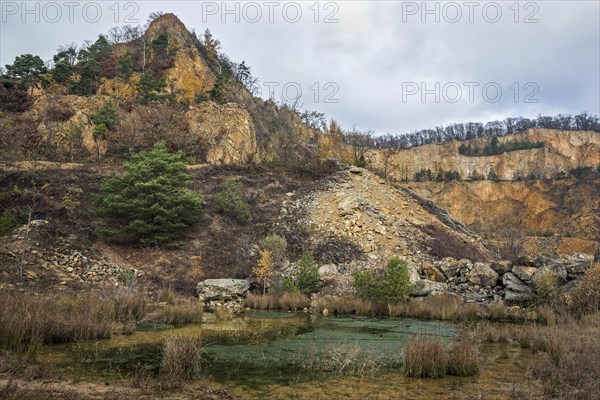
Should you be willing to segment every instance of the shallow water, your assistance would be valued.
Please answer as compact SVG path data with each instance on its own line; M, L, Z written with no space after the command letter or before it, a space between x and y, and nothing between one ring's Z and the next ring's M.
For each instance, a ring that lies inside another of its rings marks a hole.
M340 318L301 313L249 313L221 322L208 313L202 324L189 325L175 329L169 326L148 324L140 325L134 334L101 341L77 344L46 346L40 354L40 361L49 363L64 374L87 379L119 379L143 370L158 373L161 359L161 346L167 334L187 335L201 338L203 345L203 373L230 388L244 398L372 398L376 399L399 398L416 399L449 398L452 393L476 393L487 393L485 398L499 398L494 393L505 395L515 386L524 383L522 364L529 355L516 346L502 345L485 346L484 351L485 362L482 373L478 377L430 380L405 378L398 372L406 342L415 335L434 335L447 342L459 333L455 326L443 322L396 319Z

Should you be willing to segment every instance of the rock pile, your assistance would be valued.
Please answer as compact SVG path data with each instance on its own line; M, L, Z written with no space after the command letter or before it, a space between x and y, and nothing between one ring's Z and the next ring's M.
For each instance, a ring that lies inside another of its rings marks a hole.
M80 240L76 235L55 236L56 232L51 232L52 228L51 224L45 220L31 221L28 233L26 226L20 227L10 236L0 241L0 257L5 265L9 266L14 272L14 281L18 281L18 274L21 264L23 265L23 272L28 281L51 280L47 283L57 283L61 285L67 285L73 283L81 283L97 285L108 285L117 286L121 284L117 278L124 269L108 261L104 256L98 255L94 252L80 247ZM133 270L136 276L144 275L142 271Z
M352 167L337 173L319 187L298 199L283 205L280 216L279 227L289 241L301 242L311 248L319 265L322 282L322 295L341 295L352 291L353 274L364 269L381 269L392 256L399 256L407 261L415 296L426 296L442 292L450 292L461 296L468 302L488 302L502 300L513 302L528 302L536 298L536 281L550 271L560 284L578 278L592 262L590 257L582 255L556 257L542 256L517 260L514 264L508 261L474 262L467 259L437 258L430 254L429 242L431 231L422 227L431 226L462 243L477 249L487 260L495 260L495 254L488 249L483 241L440 209L406 189L397 189L364 169ZM293 263L282 271L283 276L294 276L295 267Z

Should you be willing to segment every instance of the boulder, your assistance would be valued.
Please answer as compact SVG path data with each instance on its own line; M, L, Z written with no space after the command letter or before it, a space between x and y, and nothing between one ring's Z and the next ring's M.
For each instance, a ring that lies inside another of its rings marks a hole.
M440 261L436 262L437 268L442 271L447 278L457 277L461 275L461 273L468 270L473 265L470 261L466 259L456 260L452 258L448 257Z
M467 277L470 282L476 285L484 287L495 287L499 276L499 274L495 271L488 265L477 261L474 265L472 270L468 273Z
M243 279L207 279L197 284L197 290L200 301L224 300L223 301L233 300L244 297L249 288L249 283Z
M537 268L529 266L522 266L518 265L520 266L513 266L512 271L513 274L517 276L520 280L525 281L530 281L532 276L537 270Z
M527 302L531 301L535 299L535 294L534 290L530 287L524 284L514 273L508 272L502 276L502 283L505 287L505 292L504 296L506 301L513 302Z
M512 262L507 260L501 260L499 261L491 262L490 267L500 275L502 275L508 272L511 272L512 266Z
M445 282L446 280L446 276L436 267L432 265L426 265L422 267L422 271L428 280L439 282Z
M417 297L422 296L427 296L431 294L437 294L435 293L445 292L447 289L447 285L444 283L436 282L425 279L420 279L412 284L413 289L412 295Z
M408 269L410 283L413 284L418 281L421 280L420 276L417 270L414 266L409 264L407 269Z
M584 274L587 269L595 262L591 255L573 254L573 255L564 260L562 264L565 268L568 274L574 276L580 276ZM596 254L600 255L600 251Z
M337 275L338 273L338 269L336 265L334 264L326 264L320 267L319 267L318 271L321 276L328 276Z
M536 284L538 279L548 273L553 273L559 283L566 283L567 279L567 271L564 265L555 264L553 265L545 266L537 269L531 277L531 281Z

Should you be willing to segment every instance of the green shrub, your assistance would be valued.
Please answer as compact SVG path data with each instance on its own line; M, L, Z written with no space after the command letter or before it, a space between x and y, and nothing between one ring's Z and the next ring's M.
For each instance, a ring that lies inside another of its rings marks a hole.
M131 289L137 282L137 278L136 273L134 269L122 269L117 275L117 280L125 286L126 288Z
M282 280L281 286L282 284L282 291L285 292L297 292L300 290L299 289L296 283L292 278L288 277L287 277ZM272 286L270 292L274 291Z
M577 178L581 178L585 177L590 174L591 174L592 170L593 170L592 167L588 167L578 166L578 167L571 169L570 174Z
M297 275L297 284L299 289L302 293L309 294L317 292L320 285L320 277L317 264L314 261L312 255L308 252L304 252L300 261L299 260Z
M109 238L123 242L158 245L171 243L180 238L184 230L193 224L200 218L202 211L199 196L185 189L192 177L186 170L182 152L172 154L168 152L164 143L159 141L151 150L132 155L132 160L124 165L126 171L124 175L111 177L102 182L100 194L96 197L97 211L100 216L105 218L106 225L99 229L99 233Z
M105 139L106 133L114 131L119 123L119 118L116 111L114 107L110 101L106 101L102 107L96 113L91 115L90 118L96 126L94 130L94 135L96 138Z
M1 214L0 215L0 237L3 236L10 234L16 227L17 223L10 213L9 214L6 210Z
M554 174L554 178L558 180L567 178L567 174L563 171L560 171Z
M495 170L491 169L488 174L488 178L486 179L496 182L500 181L500 179Z
M269 250L271 253L271 257L275 265L281 265L284 261L286 257L287 241L282 237L276 234L267 236L261 240L260 245L264 250Z
M398 257L395 257L389 260L387 267L380 274L375 274L370 270L366 270L356 273L354 277L354 287L358 295L363 298L376 301L391 303L406 299L412 290L410 282L408 270L406 262Z
M215 203L217 211L222 212L236 219L237 222L244 225L250 222L251 218L251 214L249 206L247 204L241 191L241 184L232 178L228 178L224 183L222 190L215 195Z
M541 148L545 146L544 142L532 142L527 140L521 141L515 141L500 143L497 137L492 137L489 142L482 147L470 143L466 146L464 143L459 146L459 154L467 156L486 156L497 155L508 152L519 150Z

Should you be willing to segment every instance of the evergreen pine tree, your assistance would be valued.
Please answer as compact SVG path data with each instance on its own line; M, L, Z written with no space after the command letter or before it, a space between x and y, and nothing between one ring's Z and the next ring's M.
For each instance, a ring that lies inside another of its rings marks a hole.
M111 177L102 182L100 194L96 198L98 214L106 219L106 225L99 229L100 234L117 241L144 244L168 244L182 237L184 230L196 222L202 213L199 196L185 189L193 177L186 171L183 152L169 153L164 143L160 141L153 149L133 155L131 161L124 164L125 175Z

